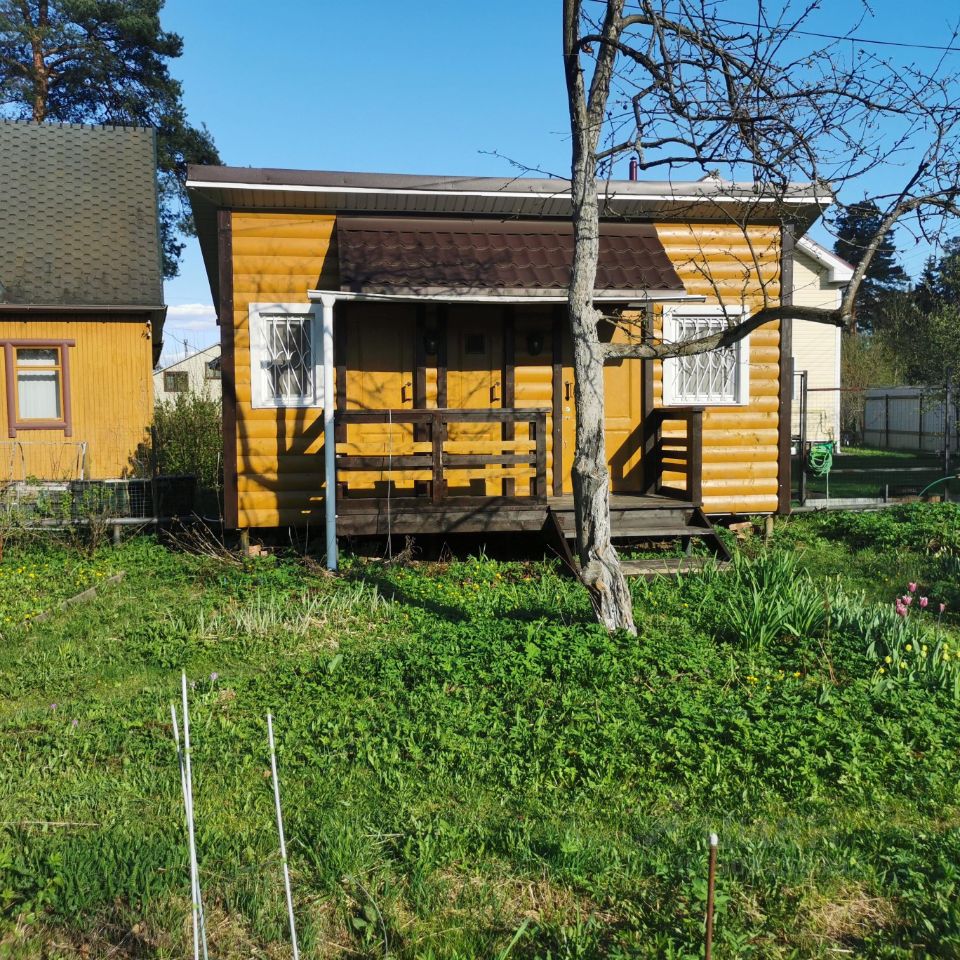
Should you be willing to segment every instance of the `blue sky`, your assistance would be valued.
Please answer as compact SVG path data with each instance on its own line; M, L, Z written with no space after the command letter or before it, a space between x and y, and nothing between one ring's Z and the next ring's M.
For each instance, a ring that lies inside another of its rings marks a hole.
M225 164L235 165L408 173L506 175L516 172L502 156L564 176L569 168L567 121L560 50L560 0L405 0L367 0L362 4L329 1L275 0L268 4L246 0L167 0L162 16L163 26L183 35L185 55L171 65L173 74L184 83L185 103L192 122L209 126ZM219 339L197 241L190 239L179 277L167 283L166 355L183 350L183 340L198 348ZM858 33L864 37L921 43L945 43L949 22L959 13L953 0L912 0L907 18L902 0L877 0ZM845 19L839 11L859 9L851 0L833 0L819 26L832 31ZM903 259L910 272L918 271L927 252L910 244ZM938 54L887 48L890 55L927 64ZM960 55L950 53L948 62L960 69Z

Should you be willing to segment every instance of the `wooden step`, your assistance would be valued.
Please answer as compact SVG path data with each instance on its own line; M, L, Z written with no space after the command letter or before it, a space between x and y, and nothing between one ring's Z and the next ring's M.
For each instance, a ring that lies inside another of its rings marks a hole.
M625 576L631 577L640 576L651 580L657 576L674 577L682 573L694 573L702 571L706 565L716 565L719 570L726 570L730 567L730 562L708 557L692 557L651 558L640 560L621 561L621 567Z

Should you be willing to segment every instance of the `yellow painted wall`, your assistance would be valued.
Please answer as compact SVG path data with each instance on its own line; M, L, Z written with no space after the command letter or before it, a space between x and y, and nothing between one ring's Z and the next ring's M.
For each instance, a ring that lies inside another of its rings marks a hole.
M778 465L779 322L772 322L751 333L749 402L743 405L706 407L704 418L703 455L703 485L705 513L770 513L777 509ZM746 232L738 225L706 224L657 224L657 233L688 294L705 296L705 303L747 307L751 313L763 305L764 294L773 305L779 302L779 271L780 234L777 226L750 226ZM663 406L662 363L655 365L654 406ZM654 328L661 330L662 313ZM679 476L672 482L683 483Z
M307 303L307 290L321 287L334 288L338 285L336 249L332 242L335 217L328 215L236 213L232 215L235 375L237 399L238 522L240 527L263 527L292 524L323 523L323 430L321 409L253 409L251 403L250 337L248 315L250 302L278 302Z
M233 213L234 324L237 409L238 522L241 528L323 522L322 413L321 409L253 410L251 401L248 312L250 302L306 302L307 290L339 286L333 215ZM710 407L705 418L704 455L704 503L709 512L765 512L777 509L777 415L779 332L775 322L751 335L750 403L742 407ZM703 294L708 302L760 304L763 285L774 302L779 296L779 230L774 227L751 228L749 243L737 227L661 224L656 229L689 294ZM393 364L370 361L375 369L361 356L386 346L385 331L412 328L414 311L395 306L382 309L382 321L352 325L348 342L348 406L387 406L385 399L405 389L406 403L394 397L393 406L412 407L413 342ZM639 480L639 423L642 386L639 361L628 361L607 370L608 397L612 397L609 449L614 489L635 490ZM516 406L550 408L552 375L549 313L539 308L517 309ZM573 403L564 401L564 489L569 492L569 463L572 459ZM490 356L487 370L473 385L494 398L499 377L500 356ZM467 383L455 373L456 353L450 344L447 404L455 406ZM526 336L533 328L544 332L544 349L536 357L527 355ZM368 429L350 428L350 442L365 446L378 440ZM499 350L501 314L491 308L487 330ZM427 406L436 406L436 368L427 365ZM395 454L414 441L409 428L394 428ZM372 476L343 475L376 494L383 482ZM564 344L563 384L573 381L569 344ZM552 430L548 424L548 489L552 489ZM662 374L657 363L654 392L656 404L662 403ZM350 308L371 313L371 304ZM497 492L488 480L487 492Z
M59 318L0 320L0 339L40 339L76 341L69 349L73 436L67 438L62 430L18 430L16 439L8 439L5 370L0 356L0 478L0 482L34 476L43 479L73 479L79 475L80 443L86 442L84 473L88 479L118 478L130 474L138 445L146 440L153 415L152 347L150 324L141 319L98 321L94 319L66 320Z

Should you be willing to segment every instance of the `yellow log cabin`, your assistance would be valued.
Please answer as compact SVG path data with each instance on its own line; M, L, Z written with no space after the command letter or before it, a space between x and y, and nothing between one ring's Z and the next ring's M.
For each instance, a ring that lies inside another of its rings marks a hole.
M566 300L572 245L569 192L560 181L361 174L192 166L188 186L221 329L225 451L225 520L229 528L325 525L342 535L541 529L551 516L566 536L572 533L571 471L575 426L574 379ZM615 536L657 532L680 509L685 524L709 526L708 516L789 510L790 389L790 322L763 325L736 347L678 361L621 360L605 367L607 437ZM725 316L777 303L789 280L793 242L820 216L824 200L799 187L791 196L791 225L766 210L752 188L709 179L690 183L612 182L605 191L596 302L621 322L601 324L601 336L677 339L700 335L725 323Z
M153 411L152 367L159 352L164 315L155 172L156 162L154 131L147 128L0 122L0 484L36 479L47 481L118 478L131 475L139 447L147 438Z

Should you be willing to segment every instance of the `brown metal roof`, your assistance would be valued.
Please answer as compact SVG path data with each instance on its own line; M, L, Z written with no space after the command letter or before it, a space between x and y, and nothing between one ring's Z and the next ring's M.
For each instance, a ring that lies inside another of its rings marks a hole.
M564 292L569 284L573 247L572 225L568 222L338 217L337 228L341 290L366 294L414 294L527 292L531 295ZM651 224L602 224L596 290L638 296L646 292L682 292L683 287Z

